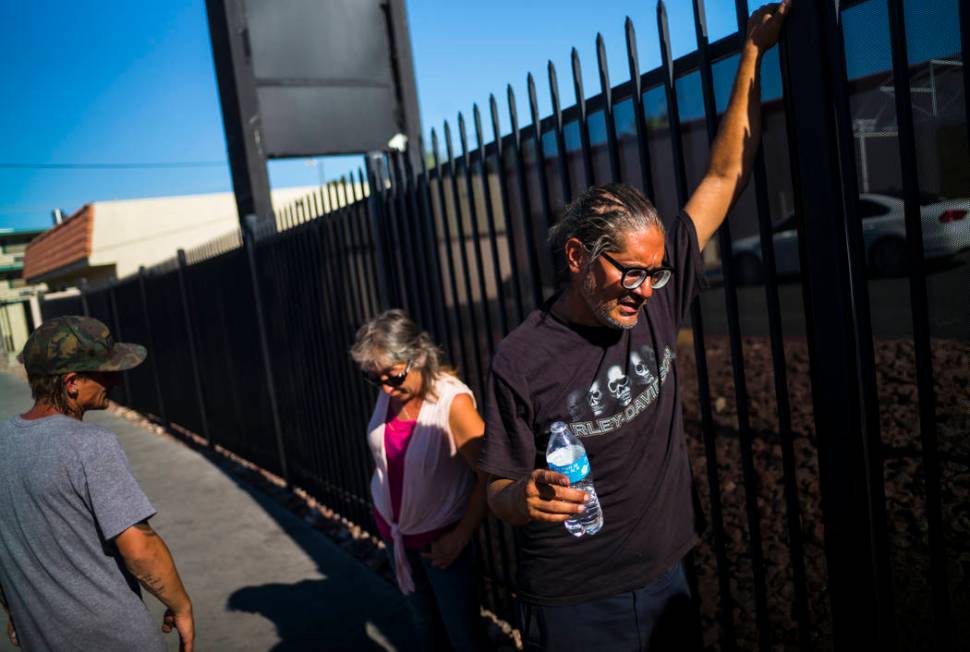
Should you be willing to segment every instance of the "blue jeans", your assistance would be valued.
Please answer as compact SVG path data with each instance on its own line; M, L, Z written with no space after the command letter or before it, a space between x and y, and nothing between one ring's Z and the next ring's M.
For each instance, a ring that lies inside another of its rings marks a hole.
M679 563L643 588L574 605L545 606L519 601L519 625L526 651L553 650L560 652L595 650L655 652L700 650L702 638L698 613L691 597L683 565Z
M445 569L435 568L419 553L430 551L430 545L421 550L407 550L406 553L416 591L406 597L421 649L434 652L451 649L461 652L468 650L478 651L491 649L486 637L480 610L480 602L477 587L477 568L473 544L469 544L454 562ZM388 558L394 568L394 548L390 541L385 540Z

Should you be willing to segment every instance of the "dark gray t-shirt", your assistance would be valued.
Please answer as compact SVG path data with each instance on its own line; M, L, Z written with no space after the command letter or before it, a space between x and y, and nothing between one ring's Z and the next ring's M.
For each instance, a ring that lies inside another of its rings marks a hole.
M643 587L679 561L699 541L692 499L692 480L684 435L675 357L678 326L685 320L690 304L703 284L703 267L693 221L683 213L667 227L666 257L676 271L669 285L655 291L642 310L637 325L629 330L582 326L561 321L545 307L533 313L500 344L492 363L485 410L486 430L480 468L497 477L521 480L537 468L546 468L545 450L553 421L566 421L586 449L604 518L602 531L576 540L561 524L533 521L518 529L518 595L530 602L549 605L576 604Z
M115 435L104 428L59 415L31 421L16 417L0 424L0 582L7 597L23 651L165 651L159 623L154 622L141 599L137 583L127 571L111 540L130 526L154 515L155 511L129 470L127 459Z

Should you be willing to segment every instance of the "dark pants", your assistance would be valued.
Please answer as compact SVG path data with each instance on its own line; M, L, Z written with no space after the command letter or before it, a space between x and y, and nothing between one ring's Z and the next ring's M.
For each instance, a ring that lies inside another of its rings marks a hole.
M543 606L519 602L519 625L526 651L552 650L559 652L606 650L613 652L640 651L660 652L700 650L702 639L698 613L692 600L683 565L679 563L643 588L575 605L561 606Z
M481 613L477 585L477 569L473 544L469 544L457 559L446 569L435 568L416 550L406 550L415 589L406 599L422 650L433 651L453 649L459 652L489 650ZM393 544L386 540L388 557L393 569L394 561Z

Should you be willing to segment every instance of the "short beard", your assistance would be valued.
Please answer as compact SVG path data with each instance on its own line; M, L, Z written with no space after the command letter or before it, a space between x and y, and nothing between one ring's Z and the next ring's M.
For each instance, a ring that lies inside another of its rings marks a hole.
M610 328L622 330L629 330L635 327L638 323L638 319L631 324L621 323L614 319L610 314L610 308L609 301L597 300L595 284L592 273L587 272L580 286L581 296L596 318L603 325Z

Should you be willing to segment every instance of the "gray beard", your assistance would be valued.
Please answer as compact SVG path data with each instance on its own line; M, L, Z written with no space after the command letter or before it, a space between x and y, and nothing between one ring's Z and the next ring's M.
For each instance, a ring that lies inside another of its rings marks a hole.
M595 288L593 284L593 275L588 272L581 285L581 294L584 300L598 321L603 325L610 328L622 330L629 330L635 327L638 323L638 319L631 324L620 323L613 318L609 313L608 303L604 301L597 301L595 297Z

